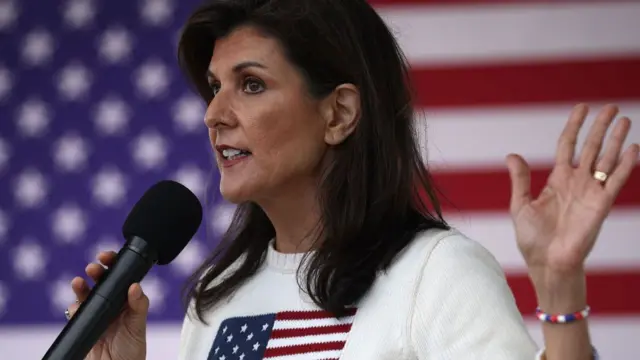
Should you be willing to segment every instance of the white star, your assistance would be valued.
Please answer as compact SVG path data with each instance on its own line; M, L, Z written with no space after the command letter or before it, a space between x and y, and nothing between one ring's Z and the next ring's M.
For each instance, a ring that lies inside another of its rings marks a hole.
M10 224L11 226L9 217L4 211L0 210L0 243L2 243L9 232Z
M65 243L71 243L79 241L84 234L87 228L87 218L83 210L74 204L65 204L58 208L54 213L52 217L52 232L59 240Z
M49 289L51 302L52 302L52 311L57 315L61 314L61 310L62 311L75 302L76 296L71 288L70 283L74 276L64 274L51 284Z
M223 355L219 357L219 360L226 360L226 356L224 355Z
M253 351L257 351L260 346L259 342L257 342L253 344Z
M44 30L35 30L26 35L23 41L22 50L22 56L23 60L27 65L34 66L41 65L50 60L54 50L54 40L50 33Z
M254 336L253 333L250 333L247 337L247 341L251 340L253 337Z
M19 10L16 5L14 1L0 1L0 30L4 30L9 28L14 25L17 18L19 14Z
M41 205L48 193L48 185L46 180L40 172L35 169L30 168L25 170L16 177L14 184L14 195L16 203L20 206L27 208L32 208Z
M205 109L203 101L199 98L195 96L188 95L181 98L176 102L173 108L173 117L175 126L180 132L189 133L199 131L205 129L203 125Z
M156 131L146 131L137 138L133 143L133 158L137 165L144 170L149 170L162 166L166 158L168 150L166 140Z
M233 354L237 353L238 349L239 351L239 346L237 345L236 344L233 348L232 354L233 352Z
M225 203L221 203L215 207L214 212L212 218L212 224L215 232L219 235L225 233L231 223L236 207L234 204Z
M147 275L141 282L141 286L144 292L150 300L150 307L149 311L155 313L161 312L164 308L165 298L167 292L165 284L157 277L152 275Z
M166 25L171 19L173 12L173 5L171 1L167 0L143 0L141 6L140 10L142 19L146 24L154 26L162 25Z
M203 171L195 165L191 164L184 164L174 175L174 179L178 182L185 186L190 190L197 196L199 197L203 195L206 184L206 178Z
M0 139L0 174L2 174L4 169L8 164L9 160L11 156L11 150L8 142L1 138Z
M13 249L13 268L17 278L23 280L35 280L43 277L47 261L45 250L33 239L29 238L22 241L18 246Z
M59 170L67 172L79 171L85 165L88 158L89 148L88 142L78 135L73 133L69 133L60 138L54 143L53 152L54 163Z
M228 337L227 335L227 342L231 342L233 340L233 336L231 333Z
M203 261L209 250L199 241L193 238L171 264L172 267L181 275L190 275Z
M262 330L262 331L266 331L268 328L269 326L266 322L264 325L263 323Z
M92 190L94 201L104 206L114 206L121 205L126 198L127 186L127 181L122 173L116 167L105 167L93 179Z
M108 136L111 135L122 134L126 128L129 120L130 111L126 103L117 97L110 97L100 102L97 107L94 120L98 132L102 135Z
M226 326L222 329L222 333L225 334L228 329L228 327Z
M143 97L150 98L155 98L164 94L169 86L170 74L166 66L160 60L150 60L136 70L135 75L135 85Z
M113 64L121 62L129 56L132 48L132 40L131 36L127 30L120 26L113 27L104 32L101 37L99 43L99 55L102 60L108 63Z
M239 356L239 360L243 360L245 356L245 354L243 353Z
M84 66L78 63L74 63L67 66L61 70L57 77L57 86L61 96L67 100L77 100L87 95L87 94L92 82L92 73Z
M92 22L96 13L96 6L93 1L87 0L68 0L63 10L63 15L65 24L73 28L81 28Z
M248 326L245 322L245 324L241 326L241 330L240 332L242 333L246 332L246 331L248 327Z
M3 100L9 95L13 85L13 77L10 71L4 67L0 66L0 100Z
M0 318L5 313L8 301L10 295L8 287L2 282L0 280Z
M22 103L17 113L16 124L18 132L25 137L39 137L45 134L49 126L51 115L48 105L43 101L33 98L35 99L30 99Z
M99 239L95 245L91 246L87 252L87 261L92 262L96 262L96 257L100 252L105 251L114 251L117 253L122 246L124 241L120 241L114 236L102 235Z

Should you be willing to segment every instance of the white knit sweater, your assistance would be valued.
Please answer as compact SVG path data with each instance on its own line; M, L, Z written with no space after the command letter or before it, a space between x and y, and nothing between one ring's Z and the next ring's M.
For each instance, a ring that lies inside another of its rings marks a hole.
M264 267L231 297L207 314L207 326L188 316L184 318L179 360L254 360L258 359L299 360L333 359L350 360L532 360L541 358L517 308L500 266L492 255L481 245L456 231L431 230L421 234L399 256L387 273L379 277L368 294L346 318L335 319L317 308L299 288L295 273L303 254L280 254L270 245Z

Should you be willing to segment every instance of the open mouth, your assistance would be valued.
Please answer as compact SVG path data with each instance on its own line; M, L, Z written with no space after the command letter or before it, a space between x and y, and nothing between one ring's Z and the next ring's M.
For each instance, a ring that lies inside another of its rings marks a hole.
M251 152L244 150L228 148L221 151L222 157L226 160L233 160L237 159L251 155Z

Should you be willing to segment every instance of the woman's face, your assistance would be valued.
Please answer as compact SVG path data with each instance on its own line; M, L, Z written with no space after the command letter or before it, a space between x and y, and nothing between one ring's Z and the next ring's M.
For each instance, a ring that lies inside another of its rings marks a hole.
M326 122L322 115L321 101L312 99L299 72L285 58L278 41L263 35L251 27L241 27L216 42L210 63L208 79L215 96L206 110L205 121L221 175L220 190L224 198L231 202L256 201L276 197L289 190L303 186L314 186L320 166L328 145L325 141Z

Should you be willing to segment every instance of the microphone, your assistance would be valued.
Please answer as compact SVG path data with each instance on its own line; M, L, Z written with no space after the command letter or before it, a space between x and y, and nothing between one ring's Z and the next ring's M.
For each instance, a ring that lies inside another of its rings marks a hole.
M113 265L107 269L101 278L91 290L89 295L63 329L42 359L45 360L83 360L111 323L116 319L127 304L127 291L132 284L141 281L154 264L165 265L174 260L196 233L202 221L202 207L197 197L186 187L174 181L164 180L149 188L132 209L125 221L122 230L126 243L118 253Z

